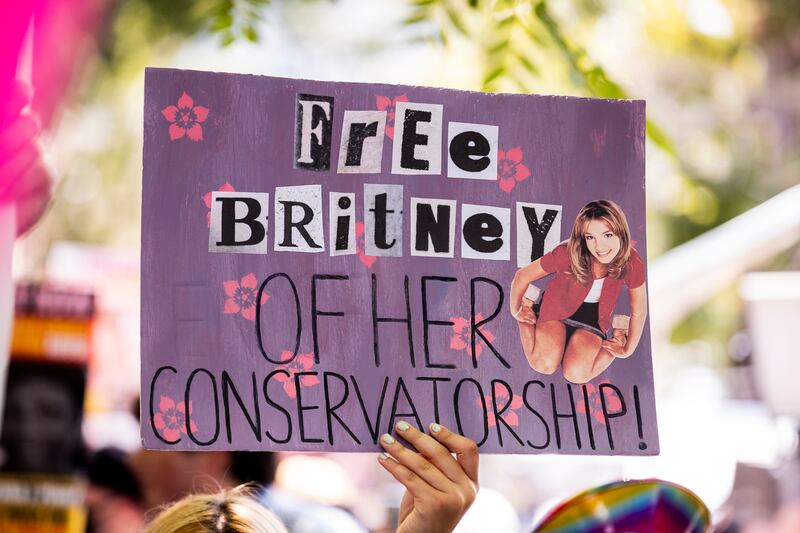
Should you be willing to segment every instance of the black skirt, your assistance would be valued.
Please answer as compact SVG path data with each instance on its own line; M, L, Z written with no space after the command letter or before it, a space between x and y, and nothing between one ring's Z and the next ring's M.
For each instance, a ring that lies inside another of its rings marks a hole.
M599 302L591 303L587 302L583 302L577 310L569 317L560 321L568 327L587 330L599 336L602 340L607 340L608 336L601 329L599 323ZM539 301L534 304L533 309L538 319L539 309L543 296L543 292L540 296Z
M599 302L590 303L588 302L583 302L578 309L569 317L562 321L565 325L589 331L599 336L604 340L608 338L599 326Z

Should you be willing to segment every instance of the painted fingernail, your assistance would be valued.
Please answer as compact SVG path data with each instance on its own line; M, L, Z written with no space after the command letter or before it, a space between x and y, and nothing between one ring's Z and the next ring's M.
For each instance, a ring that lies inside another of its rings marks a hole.
M409 429L410 425L404 421L401 421L397 423L396 428L400 431L405 431Z
M382 441L386 444L391 444L395 443L395 439L389 434L384 434L382 437Z
M389 455L385 453L380 453L378 457L380 459L378 460L384 461L388 459L389 457Z
M443 427L436 423L432 423L429 427L431 431L435 433L439 433L442 429L442 428Z

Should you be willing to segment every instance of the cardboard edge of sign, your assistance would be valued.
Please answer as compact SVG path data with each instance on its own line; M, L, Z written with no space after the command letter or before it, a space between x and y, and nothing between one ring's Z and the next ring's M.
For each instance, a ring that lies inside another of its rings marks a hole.
M608 98L571 95L545 95L533 93L524 94L520 93L487 92L447 87L436 87L420 85L406 85L339 80L324 80L305 78L294 78L261 74L243 73L220 71L209 71L147 66L145 70L145 80L152 76L167 74L186 74L208 76L220 76L224 77L231 76L278 80L286 82L321 83L336 85L344 84L372 88L391 88L395 90L399 87L412 90L423 90L446 91L491 98L497 96L516 98L534 98L558 100L583 100L591 102L603 102L616 105L628 105L632 104L646 106L646 101L642 99Z

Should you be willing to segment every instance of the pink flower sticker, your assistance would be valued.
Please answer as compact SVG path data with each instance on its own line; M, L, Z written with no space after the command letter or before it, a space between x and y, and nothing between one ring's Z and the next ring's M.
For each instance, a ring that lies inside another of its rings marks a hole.
M522 163L523 155L521 147L517 146L507 151L498 150L498 180L500 188L505 192L508 193L520 182L525 180L530 177L531 173L528 167Z
M170 140L174 141L186 136L191 140L197 142L203 140L203 131L200 124L206 121L209 113L209 109L202 106L195 106L192 98L184 91L177 102L177 106L173 105L168 106L161 110L162 115L170 122L169 131Z
M499 411L503 409L510 401L510 403L500 417L510 426L518 427L520 422L517 412L523 405L523 401L522 397L518 395L514 395L510 399L508 391L504 386L499 383L495 383L494 388L494 396ZM497 423L492 402L493 400L492 395L486 395L482 398L476 398L476 405L480 406L482 402L486 409L489 427L494 427Z
M355 227L356 235L356 251L362 264L368 268L371 268L377 259L378 257L366 255L365 250L365 227L364 222L357 222Z
M313 354L309 353L307 354L299 354L291 361L277 367L276 370L282 370L287 371L288 375L281 373L275 374L275 378L278 382L282 382L285 393L291 398L295 398L297 393L296 386L295 374L308 371L313 367L314 363ZM319 377L312 375L304 375L299 378L299 385L302 387L309 387L320 383ZM281 354L280 359L285 362L292 358L293 352L284 349Z
M175 403L173 399L167 396L161 395L159 402L159 412L154 414L153 420L155 428L159 431L161 436L166 440L171 441L177 441L181 434L186 434L186 411L184 402ZM193 433L198 431L194 421L189 417L190 428ZM192 412L192 402L189 402L189 416Z
M254 321L256 314L257 280L252 272L243 277L239 280L230 280L223 282L223 286L226 297L223 310L224 314L234 314L239 313L248 320ZM263 293L261 299L261 304L265 303L269 298L268 293Z
M454 350L464 351L466 355L471 355L471 351L470 347L471 343L470 319L462 317L451 317L450 320L453 324L452 328L453 332L450 343L450 348ZM478 328L486 338L488 342L494 341L496 336L484 326ZM479 336L476 340L475 351L475 358L479 359L483 349L483 342ZM475 317L475 322L478 323L484 319L483 314L479 313Z
M386 96L376 95L376 106L377 110L386 111L387 113L385 131L386 136L393 140L395 117L395 107L398 102L408 102L408 98L407 95L403 94L392 99Z
M206 206L210 210L207 214L207 218L208 226L210 227L211 212L212 202L212 193L216 191L212 191L205 194L202 198ZM225 182L217 191L226 192L234 192L235 190L233 186L229 182Z
M589 410L592 417L601 425L605 425L605 418L603 412L600 385L607 384L611 381L605 380L596 385L590 383L585 385L586 396L588 397ZM620 411L622 407L621 399L614 393L605 395L607 413L614 413ZM576 407L577 413L586 414L586 400L580 401Z

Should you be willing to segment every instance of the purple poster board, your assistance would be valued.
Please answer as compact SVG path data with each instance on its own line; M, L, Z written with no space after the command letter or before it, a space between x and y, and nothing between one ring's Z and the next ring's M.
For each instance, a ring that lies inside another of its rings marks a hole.
M491 94L407 86L327 82L148 68L145 87L142 240L142 436L145 447L158 449L378 451L378 438L401 418L423 428L435 420L478 441L483 452L652 455L659 453L647 316L644 166L645 102L545 96ZM631 316L627 332L620 329L620 321L612 315ZM530 289L526 300L519 299L531 280L543 293ZM533 315L536 327L523 322Z

